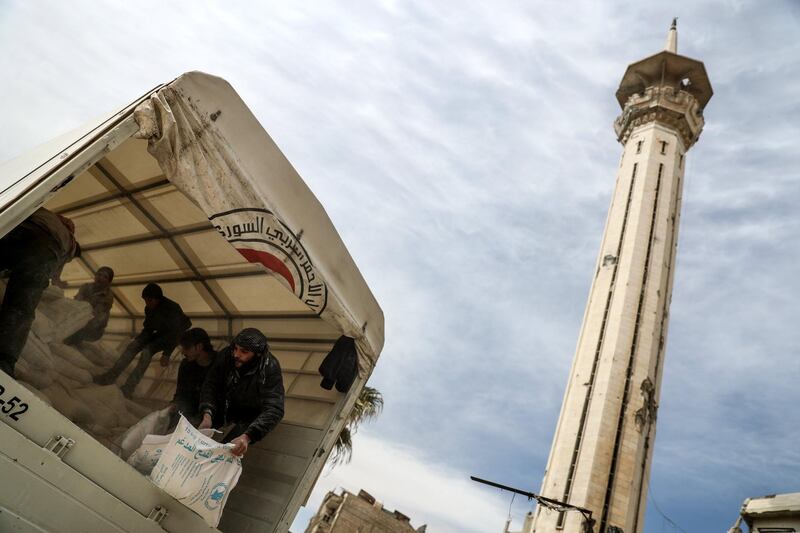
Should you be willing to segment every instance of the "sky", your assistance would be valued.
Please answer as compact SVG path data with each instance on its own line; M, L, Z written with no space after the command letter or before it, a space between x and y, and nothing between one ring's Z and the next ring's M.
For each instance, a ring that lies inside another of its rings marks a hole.
M0 64L5 117L0 134L0 160L5 160L124 104L185 71L200 70L228 79L321 201L385 312L386 344L370 383L385 395L384 414L355 434L353 462L325 472L292 529L301 532L328 489L365 490L434 533L501 532L509 513L517 529L531 503L469 481L470 474L538 492L583 314L621 151L611 126L620 109L613 95L627 64L661 50L672 17L679 17L679 52L705 62L715 94L705 111L706 129L687 156L679 248L645 531L727 531L746 497L800 490L800 388L795 385L800 372L798 295L800 165L800 1L551 2L477 1L273 2L31 2L0 0Z

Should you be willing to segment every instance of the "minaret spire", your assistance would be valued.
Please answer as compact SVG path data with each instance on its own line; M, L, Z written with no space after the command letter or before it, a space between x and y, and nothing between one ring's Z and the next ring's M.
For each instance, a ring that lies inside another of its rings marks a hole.
M643 533L661 387L676 259L686 153L697 141L704 126L703 110L713 93L703 62L677 54L677 20L673 20L664 50L629 65L615 94L623 111L613 124L617 138L624 147L596 266L592 273L593 281L540 494L545 497L591 511L591 516L539 504L530 524L523 527L524 533Z
M677 54L677 17L674 17L666 39L665 50Z

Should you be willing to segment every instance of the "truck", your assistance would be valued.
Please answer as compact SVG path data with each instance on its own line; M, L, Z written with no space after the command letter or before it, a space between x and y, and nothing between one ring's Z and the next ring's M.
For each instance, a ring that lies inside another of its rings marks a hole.
M0 531L95 532L286 532L312 490L358 396L376 364L384 343L384 314L321 204L233 88L223 79L200 72L190 72L150 90L120 110L74 130L0 166L0 236L5 235L41 206L72 219L82 255L66 265L62 275L68 296L106 263L117 271L112 284L114 303L102 344L113 350L141 329L144 316L140 290L149 282L159 283L168 297L179 302L196 327L203 327L219 345L247 326L259 328L270 338L270 348L281 364L286 395L284 418L274 431L247 452L238 484L230 494L217 530L119 458L113 445L72 422L22 382L0 373ZM162 368L155 357L133 397L153 410L169 404L175 387L175 364ZM318 368L341 337L353 338L354 379L342 387L323 388Z

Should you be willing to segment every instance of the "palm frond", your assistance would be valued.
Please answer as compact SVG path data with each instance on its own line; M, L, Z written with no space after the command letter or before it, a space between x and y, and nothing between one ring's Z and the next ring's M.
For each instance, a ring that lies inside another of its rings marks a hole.
M364 386L346 420L345 425L335 441L332 454L328 460L331 467L341 464L349 463L352 458L353 448L353 436L362 422L375 419L382 411L384 403L383 396L376 388Z
M377 417L382 411L384 403L383 396L377 389L365 385L355 402L353 409L348 416L346 424L350 428L355 430L361 422L371 420Z
M341 464L349 463L352 457L352 435L350 431L347 427L344 427L338 436L334 444L333 452L329 459L331 467Z

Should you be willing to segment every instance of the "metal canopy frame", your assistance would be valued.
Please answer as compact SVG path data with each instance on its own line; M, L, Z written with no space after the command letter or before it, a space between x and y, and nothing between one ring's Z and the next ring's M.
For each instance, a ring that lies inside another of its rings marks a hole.
M319 319L318 315L310 311L306 314L278 313L274 314L254 313L236 313L229 309L208 281L265 276L265 272L248 264L240 271L204 274L194 264L177 238L215 231L210 222L174 229L167 228L143 206L138 197L143 193L164 188L176 190L163 175L150 183L135 187L126 187L114 174L125 176L108 158L102 158L90 167L96 170L103 182L113 187L114 192L83 202L70 204L54 211L65 216L103 205L118 202L145 219L152 229L149 234L120 238L82 246L81 264L93 275L100 266L92 264L85 254L144 243L160 241L167 242L180 260L179 269L191 271L191 276L156 276L136 277L112 282L111 288L114 299L124 311L126 315L112 314L112 318L131 320L131 332L135 334L135 322L144 318L144 314L136 310L134 305L117 289L151 283L174 283L189 282L199 284L202 289L199 294L219 312L205 313L186 313L192 318L221 318L227 322L227 334L217 338L230 338L234 335L233 320L262 319ZM68 288L76 288L78 284L68 284Z

